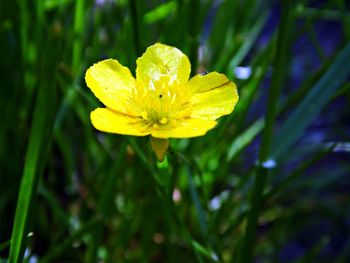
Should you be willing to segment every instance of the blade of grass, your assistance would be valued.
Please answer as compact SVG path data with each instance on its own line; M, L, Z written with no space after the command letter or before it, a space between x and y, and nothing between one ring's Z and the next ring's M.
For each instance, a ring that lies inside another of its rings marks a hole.
M348 15L345 15L345 14L347 11L346 4L347 0L339 0L339 4L341 9L342 9L344 14L343 23L344 32L347 40L349 41L350 39L350 16L348 11Z
M334 93L339 89L349 76L350 72L350 67L344 67L350 59L350 42L344 48L337 56L332 64L320 79L312 88L300 103L277 133L274 138L272 150L272 158L278 158L288 151L291 145L296 142L306 128L311 122L320 112L324 106L328 103Z
M224 134L230 124L234 123L237 128L237 132L243 130L244 125L246 117L250 107L253 103L255 98L259 92L259 88L261 83L262 82L271 62L272 51L274 48L274 43L277 41L271 40L264 50L260 53L252 63L252 69L254 72L253 76L249 79L241 84L241 86L238 82L238 87L243 86L240 92L240 99L238 103L235 108L235 112L238 114L232 114L225 118L221 123L220 127L218 127L217 132L214 137L218 138L225 137ZM215 143L216 143L216 140L211 140ZM226 140L224 149L226 149Z
M249 80L243 82L242 85L237 85L242 87L240 90L240 100L235 109L240 114L234 115L234 121L238 125L240 124L239 130L242 130L247 115L250 108L254 103L253 103L259 93L260 89L259 88L267 73L269 68L272 63L271 58L272 57L275 49L274 45L276 42L274 37L272 37L269 43L252 62L251 69L253 73Z
M314 26L310 20L311 19L307 19L305 22L305 25L308 36L318 55L322 62L323 61L324 61L326 56L321 46L316 33L314 29Z
M198 58L198 54L199 38L198 40L200 17L200 10L202 7L199 0L193 0L189 2L188 1L189 6L187 14L188 23L189 27L187 38L190 41L188 42L189 48L189 58L191 62L191 71L193 75L197 70Z
M280 89L283 83L285 71L284 71L287 60L289 29L291 21L291 14L290 9L293 1L287 0L282 3L282 9L281 18L277 41L277 48L274 61L274 67L273 72L267 105L267 113L265 117L265 126L263 131L262 140L259 153L258 167L255 176L255 180L250 201L251 207L245 231L240 258L240 262L248 263L252 262L256 232L257 221L260 209L262 199L262 195L268 174L268 169L263 168L263 164L267 161L269 157L273 134L273 130L278 100Z
M154 9L145 14L143 18L145 24L151 24L163 19L171 15L175 12L176 8L176 4L175 0L173 0L166 3L162 4L161 4Z
M288 175L287 175L285 179L276 186L273 187L273 189L264 195L264 200L266 200L276 195L289 185L290 185L292 181L299 177L304 171L319 161L328 154L333 151L337 144L335 143L320 151L314 154L310 160L307 160L295 169Z
M259 18L256 23L251 30L249 34L246 39L240 47L236 53L228 63L228 69L227 74L229 78L233 78L233 69L240 65L251 49L255 43L265 24L268 16L268 12L264 12L263 14L259 16Z
M51 36L46 46L47 48L42 65L40 87L38 91L32 126L29 139L22 178L19 193L11 239L11 244L9 258L9 262L17 263L22 261L25 241L30 222L30 214L35 202L35 198L38 186L39 179L43 171L47 154L49 147L52 133L55 108L55 78L52 77L56 71L58 51L58 41Z
M58 8L62 8L62 7L67 5L71 3L72 2L74 1L72 0L45 0L44 3L44 8L47 10L52 10Z
M208 44L212 53L212 57L216 58L220 58L222 53L225 53L226 48L225 43L229 41L226 40L229 35L234 35L230 32L234 31L234 23L237 18L236 16L229 16L225 15L228 10L232 10L232 13L238 12L237 11L239 4L237 1L228 1L216 2L214 1L212 9L214 14L213 19L211 31L208 33L210 34L208 38ZM213 62L213 68L218 69L216 64L220 64L220 60L215 59ZM230 45L235 45L234 41L230 41ZM225 25L226 30L221 30L223 25Z
M134 46L136 54L139 57L141 54L140 34L139 29L140 25L139 24L138 12L137 5L137 0L129 0L130 13L132 20L132 25L134 42Z
M244 132L237 136L235 140L229 145L227 153L226 160L229 162L234 159L237 154L247 147L254 138L260 133L264 126L264 121L263 119L259 119L259 120L255 122L247 129Z
M346 19L346 17L350 15L349 14L348 12L340 11L328 9L312 8L306 7L303 5L299 5L295 8L296 14L299 17L310 19L318 19L333 20L337 21L339 20Z
M245 38L245 41L242 42L242 44L237 51L232 57L228 56L221 56L221 60L219 60L215 68L218 72L224 71L225 68L227 68L227 72L225 73L230 77L228 78L232 78L233 74L233 69L240 64L254 44L256 39L260 33L266 21L268 13L266 11L256 22L252 27L252 29L247 34ZM233 46L231 48L232 50L237 47ZM230 51L229 54L231 53Z
M74 38L73 43L72 64L72 73L76 73L80 72L81 68L80 64L82 52L82 39L84 28L84 0L76 0L75 5L74 27Z
M193 172L189 169L191 168L187 168L187 174L190 190L191 196L197 213L198 217L199 224L202 234L207 239L208 231L207 223L206 223L204 211L200 202L197 190L196 189L192 173Z
M328 58L330 59L326 59L326 60L318 70L309 76L307 76L295 92L288 94L280 113L283 114L292 109L295 109L298 104L307 94L315 83L317 83L318 79L322 77L327 70L328 70L334 59L335 58Z

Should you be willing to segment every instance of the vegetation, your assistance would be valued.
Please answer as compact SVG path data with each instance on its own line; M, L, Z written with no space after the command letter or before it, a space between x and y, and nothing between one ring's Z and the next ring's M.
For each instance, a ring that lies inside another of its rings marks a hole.
M0 102L2 113L0 128L0 262L150 262L350 262L349 148L350 58L350 6L347 0L308 1L304 0L262 1L256 0L234 1L186 0L152 1L130 0L75 0L0 1ZM233 113L219 119L219 125L204 136L193 139L172 139L166 159L159 163L150 149L149 137L135 137L101 133L93 128L89 115L92 110L102 105L85 85L84 74L90 65L105 58L115 58L134 72L136 59L155 41L179 48L190 58L193 75L205 71L223 72L237 84L240 99Z

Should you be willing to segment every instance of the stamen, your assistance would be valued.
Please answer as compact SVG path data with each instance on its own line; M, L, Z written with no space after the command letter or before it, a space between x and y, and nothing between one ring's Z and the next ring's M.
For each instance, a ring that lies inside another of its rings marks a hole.
M149 89L153 90L157 90L155 88L155 86L152 80L150 80L149 85Z
M168 120L166 117L163 117L160 121L161 124L166 124Z
M147 111L143 111L141 115L143 119L147 120L148 119L148 115Z

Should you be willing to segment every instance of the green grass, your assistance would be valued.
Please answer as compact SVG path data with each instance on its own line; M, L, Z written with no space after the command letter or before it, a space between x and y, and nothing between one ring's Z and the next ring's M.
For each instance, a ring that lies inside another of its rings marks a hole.
M338 151L340 143L350 143L346 120L328 125L321 142L308 141L312 130L334 110L334 120L339 120L338 115L349 116L349 109L335 106L340 100L349 104L350 45L349 6L345 0L329 0L316 7L306 0L271 2L254 0L242 1L177 0L167 1L151 1L131 0L109 1L99 6L93 1L73 1L42 0L38 1L0 1L0 102L2 113L0 132L0 262L28 262L35 257L41 262L253 262L256 257L262 262L281 262L281 251L290 244L299 240L301 234L319 231L291 262L349 262L349 241L347 234L350 228L345 223L349 215L349 194L341 187L348 187L349 150ZM101 104L86 86L84 76L86 69L103 58L115 58L135 72L137 57L156 41L178 47L191 59L192 75L205 70L223 72L237 83L240 99L233 113L220 119L218 126L204 136L192 139L170 139L171 147L165 161L158 164L150 148L149 138L135 137L100 133L91 126L89 113ZM310 46L298 48L314 52L319 61L318 69L305 69L296 87L292 81L295 49L303 35ZM332 21L343 35L331 51L325 50L318 29L319 24ZM237 79L233 70L238 66L249 66L253 72L249 79ZM327 254L337 234L345 240L331 254ZM271 159L277 163L272 169L265 169L262 164ZM325 222L331 226L331 230L320 227ZM265 37L263 46L258 44L263 33ZM179 194L175 201L173 193ZM275 15L281 10L282 16Z

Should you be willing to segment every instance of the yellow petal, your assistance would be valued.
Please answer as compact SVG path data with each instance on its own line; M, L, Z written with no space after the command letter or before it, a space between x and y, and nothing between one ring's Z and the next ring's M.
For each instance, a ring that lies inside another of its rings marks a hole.
M94 127L99 130L105 132L121 134L128 135L140 136L144 136L150 134L150 130L147 125L143 122L141 118L125 115L112 110L108 108L98 108L91 112L91 121Z
M224 115L230 114L233 110L238 100L238 95L236 85L231 81L223 74L220 74L216 72L212 72L203 76L201 75L197 75L190 80L187 85L187 89L191 92L192 96L191 95L190 101L192 106L192 110L191 117L196 118L202 118L212 120L214 120Z
M112 59L108 59L97 63L92 66L88 69L86 73L85 78L87 85L92 91L99 100L107 107L120 112L128 113L127 106L127 102L130 97L132 93L132 90L136 88L135 80L131 73L129 69L121 65L117 60Z
M180 84L184 84L188 81L190 72L190 63L186 55L185 55L178 49L173 47L158 43L157 43L147 48L146 52L135 62L137 63L136 76L137 80L145 84L148 84L150 80L155 81L159 79L163 76L168 76L172 81L176 81Z
M187 138L201 136L205 134L209 130L215 127L216 123L215 121L202 119L195 119L185 118L187 119L173 120L172 119L172 123L167 126L162 127L162 126L157 127L153 127L152 132L151 130L151 135L156 138Z
M169 140L167 139L163 139L155 138L151 136L150 139L150 143L153 151L157 157L157 158L159 162L163 161L165 154L166 153L169 146Z

